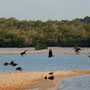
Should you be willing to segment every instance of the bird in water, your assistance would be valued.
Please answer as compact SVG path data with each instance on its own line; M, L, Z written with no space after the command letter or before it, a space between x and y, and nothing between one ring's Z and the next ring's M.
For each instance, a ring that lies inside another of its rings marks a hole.
M13 65L14 63L14 61L12 61L11 60L10 65Z
M14 66L19 65L15 63L11 66Z
M77 55L81 53L78 51L82 49L78 48L74 48L75 50L75 52Z
M19 65L15 63L14 62L14 61L12 61L8 64L14 66Z
M17 67L16 70L20 71L24 70L20 67Z
M7 66L10 64L7 62L5 62L4 65Z
M88 57L90 58L90 54Z
M27 50L24 51L20 53L22 57L25 53L26 55Z
M51 48L49 51L49 53L48 57L53 57L52 50Z

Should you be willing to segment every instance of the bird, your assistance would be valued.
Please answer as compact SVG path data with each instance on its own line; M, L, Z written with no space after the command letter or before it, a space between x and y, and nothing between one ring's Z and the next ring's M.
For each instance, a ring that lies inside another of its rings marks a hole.
M88 57L90 58L90 54Z
M14 61L12 61L8 64L14 66L19 65L15 63L14 62Z
M52 48L51 50L50 48L48 57L53 57L52 52Z
M22 57L25 53L26 55L27 50L24 51L20 53Z
M51 75L55 72L50 72L49 74Z
M5 62L4 65L7 66L10 64L7 62Z
M81 50L81 48L77 47L76 47L73 49Z
M14 63L14 61L12 61L8 64L13 65Z
M74 48L75 50L75 52L77 55L81 53L78 51L82 49L78 48Z
M20 71L24 70L20 67L17 67L16 70Z
M47 76L45 76L44 79L47 79Z
M48 77L48 79L53 80L54 78L53 74L52 76Z
M15 63L13 64L11 65L14 66L19 65Z
M75 52L77 55L80 54L79 50L76 49Z

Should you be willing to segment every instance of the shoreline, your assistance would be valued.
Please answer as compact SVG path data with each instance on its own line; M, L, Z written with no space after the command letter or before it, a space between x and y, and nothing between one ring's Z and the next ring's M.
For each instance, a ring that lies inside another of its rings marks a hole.
M19 54L25 50L29 50L25 53L28 54L48 54L49 49L52 49L53 53L56 54L75 54L74 47L48 47L48 49L36 50L34 49L36 48L0 48L0 54ZM83 50L80 50L80 54L90 54L90 48L85 47L87 48L82 47L84 48L80 48Z
M52 89L60 87L60 86L57 81L61 79L73 77L77 76L86 75L90 75L90 70L69 70L57 71L53 70L55 71L45 71L29 72L16 72L4 73L0 73L0 90L25 90L37 88L40 88L40 90L52 90ZM51 75L47 74L50 72L54 72L55 79L54 80L44 79L45 76L49 76L48 77Z

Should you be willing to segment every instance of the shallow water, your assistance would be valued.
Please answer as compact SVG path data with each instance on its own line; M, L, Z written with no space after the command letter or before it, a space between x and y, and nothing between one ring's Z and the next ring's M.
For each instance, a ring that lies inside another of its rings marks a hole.
M35 88L33 89L26 89L29 90L39 90L39 88Z
M60 87L59 89L53 89L56 90L90 90L90 75L86 75L84 76L75 76L77 77L63 79L59 81Z
M23 71L38 71L53 70L73 70L78 69L76 70L85 69L90 69L90 57L89 59L88 55L83 54L79 55L73 54L55 54L54 57L50 58L49 59L47 54L27 54L22 57L21 55L17 54L0 54L0 72L18 72L14 69L19 66L23 68ZM19 64L15 67L8 65L10 66L4 66L3 63L5 62L9 62L13 60L16 64L17 63Z

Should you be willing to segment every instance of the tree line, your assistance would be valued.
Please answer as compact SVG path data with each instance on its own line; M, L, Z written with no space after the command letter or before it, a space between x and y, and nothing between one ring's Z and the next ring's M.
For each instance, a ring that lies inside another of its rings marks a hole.
M36 47L34 48L39 49L46 48L50 46L68 47L80 46L81 47L89 47L90 45L90 17L88 16L87 16L82 19L81 18L77 18L73 20L63 20L59 21L55 20L55 21L50 20L43 22L45 21L37 20L38 21L30 20L25 20L21 21L13 17L6 19L8 18L0 18L0 47Z

